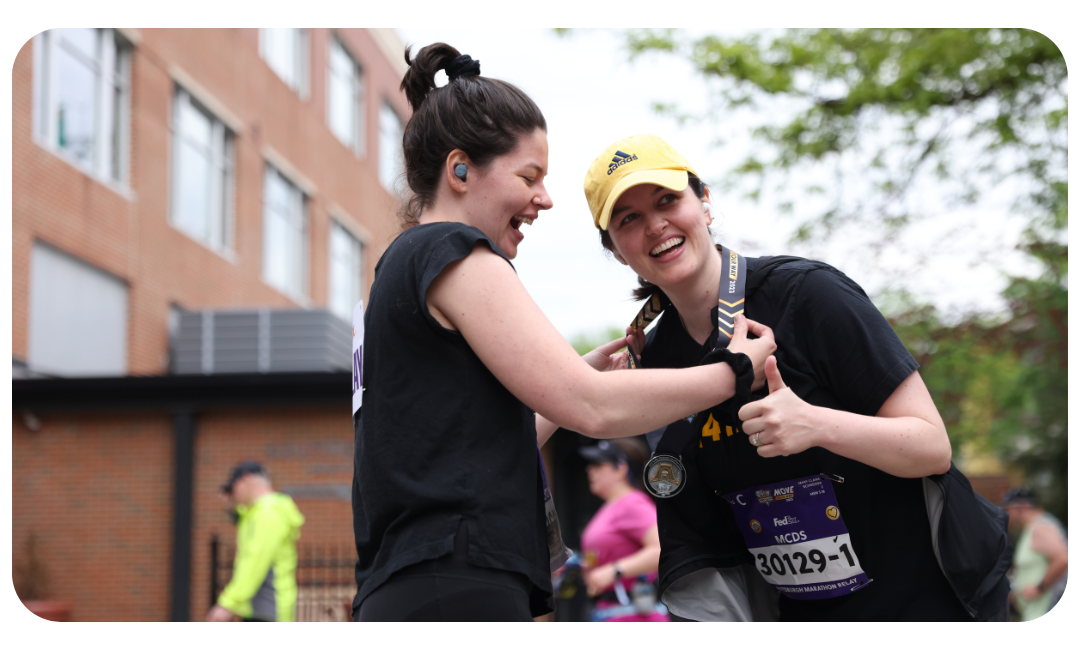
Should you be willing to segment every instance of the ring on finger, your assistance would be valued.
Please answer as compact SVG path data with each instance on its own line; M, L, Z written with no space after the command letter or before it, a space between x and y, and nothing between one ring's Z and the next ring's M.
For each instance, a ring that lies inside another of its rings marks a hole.
M760 443L759 439L760 435L760 432L754 434L750 441L753 446L757 447Z

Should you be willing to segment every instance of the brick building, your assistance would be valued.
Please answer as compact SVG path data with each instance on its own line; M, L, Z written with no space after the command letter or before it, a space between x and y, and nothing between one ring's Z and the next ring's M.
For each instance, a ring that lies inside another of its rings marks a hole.
M177 371L183 328L234 312L324 314L346 332L353 304L365 296L378 258L397 232L394 189L399 180L401 128L410 111L398 85L404 71L403 46L392 30L331 29L64 29L41 33L23 46L13 65L12 363L13 367L13 576L20 594L66 601L72 620L200 620L211 603L210 544L214 534L229 542L233 533L216 493L231 464L248 457L266 462L276 487L292 493L307 520L301 542L311 548L351 546L352 429L349 415L348 362L290 366L259 347L254 366L228 365L225 351L203 340L201 373Z

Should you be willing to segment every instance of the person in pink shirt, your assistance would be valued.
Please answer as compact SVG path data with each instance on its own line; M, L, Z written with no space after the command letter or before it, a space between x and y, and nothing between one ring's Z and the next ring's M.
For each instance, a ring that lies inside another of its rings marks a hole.
M581 539L585 585L588 593L594 600L593 621L670 621L667 610L656 598L655 585L660 552L655 503L635 486L646 452L638 440L627 438L600 441L597 445L582 448L578 451L589 463L587 467L590 491L605 501L584 529Z

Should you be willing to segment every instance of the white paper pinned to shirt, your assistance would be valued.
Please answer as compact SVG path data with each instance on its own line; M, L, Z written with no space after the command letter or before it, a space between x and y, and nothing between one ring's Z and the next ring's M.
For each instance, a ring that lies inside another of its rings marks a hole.
M363 307L363 302L361 301L354 306L352 324L352 414L355 415L362 405L363 385L363 340L364 336Z

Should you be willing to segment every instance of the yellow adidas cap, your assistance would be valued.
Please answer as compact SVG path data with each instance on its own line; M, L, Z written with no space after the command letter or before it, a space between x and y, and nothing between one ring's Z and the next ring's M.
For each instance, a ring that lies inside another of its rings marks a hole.
M644 184L656 184L674 191L683 191L688 185L688 172L697 174L684 157L657 135L641 134L622 139L610 145L592 163L585 177L584 188L596 228L607 230L613 205L622 193L631 187Z

